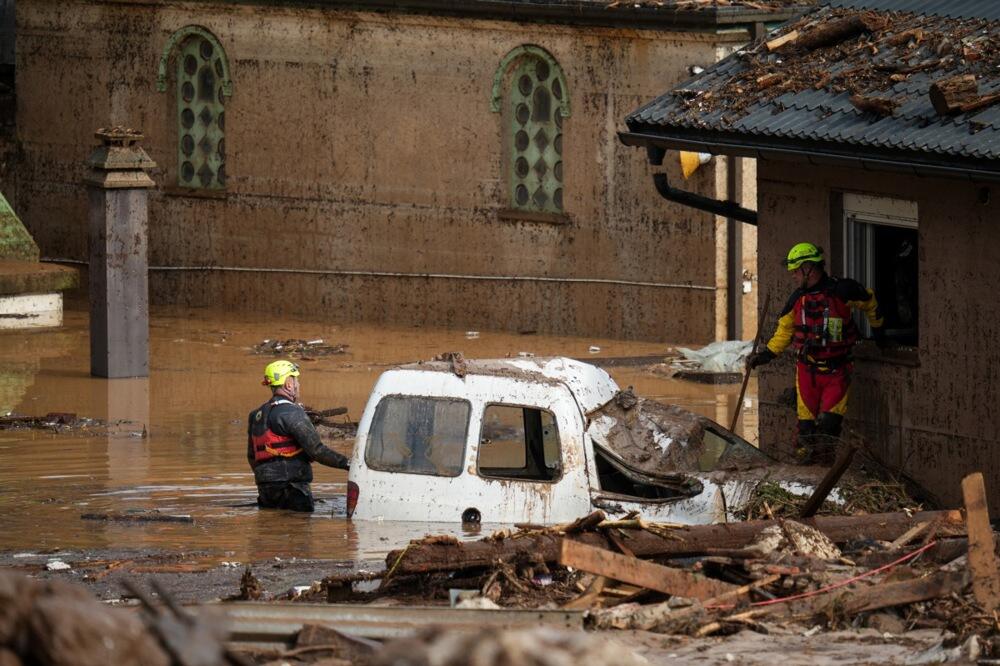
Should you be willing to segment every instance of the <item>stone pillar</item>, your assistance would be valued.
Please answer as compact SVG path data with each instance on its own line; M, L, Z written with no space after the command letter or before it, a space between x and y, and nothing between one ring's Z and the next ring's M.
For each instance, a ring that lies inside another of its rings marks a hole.
M85 180L89 190L90 260L89 267L91 375L112 378L148 376L149 364L147 225L147 190L155 185L145 171L157 166L137 143L143 135L133 129L117 128L97 130L96 136L102 143L90 156L87 163L90 168Z

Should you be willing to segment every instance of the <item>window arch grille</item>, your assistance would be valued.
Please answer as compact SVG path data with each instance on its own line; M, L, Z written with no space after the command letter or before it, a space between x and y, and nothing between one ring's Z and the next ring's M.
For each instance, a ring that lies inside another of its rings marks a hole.
M508 55L501 67L500 75L511 69L508 92L509 107L508 122L510 152L507 168L510 207L519 210L562 214L564 210L563 120L569 115L568 93L562 71L551 55L537 47L521 47ZM494 109L499 107L494 89Z
M232 87L226 55L219 41L205 29L192 26L176 32L169 41L160 65L159 88L165 90L166 65L172 51L175 55L177 144L177 182L180 187L217 190L226 189L225 97L231 95Z

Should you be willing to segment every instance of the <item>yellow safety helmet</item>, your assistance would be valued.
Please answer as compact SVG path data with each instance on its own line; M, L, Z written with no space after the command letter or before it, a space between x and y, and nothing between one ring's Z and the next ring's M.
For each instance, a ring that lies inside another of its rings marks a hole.
M789 271L794 271L804 263L810 262L815 263L824 262L823 249L811 243L798 243L791 248L784 263Z
M264 372L263 386L282 386L289 375L297 378L300 374L298 365L286 360L278 360L267 365Z

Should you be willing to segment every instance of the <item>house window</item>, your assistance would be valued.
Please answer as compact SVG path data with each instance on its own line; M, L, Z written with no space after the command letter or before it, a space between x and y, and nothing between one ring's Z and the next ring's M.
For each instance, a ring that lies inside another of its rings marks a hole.
M499 405L491 405L486 408L483 419L478 458L478 470L483 477L506 478L540 481L553 481L561 474L559 437L554 415L550 412L536 408Z
M903 346L917 346L919 338L919 240L917 206L915 202L861 195L845 194L844 199L844 243L845 275L857 280L874 291L884 320L884 329L889 339ZM864 317L856 313L856 320L863 335L869 336L872 332Z
M463 400L387 396L379 402L372 420L365 449L365 461L368 468L381 471L454 477L462 472L471 404Z
M177 132L177 183L179 187L209 190L225 190L227 180L225 128L225 98L233 93L226 54L217 38L203 27L188 26L174 33L168 41L161 58L157 84L159 90L166 91L168 63L173 62L176 87L175 117Z
M568 92L562 71L555 59L543 49L533 46L522 46L505 56L495 78L494 93L494 111L502 110L508 136L507 175L508 205L511 209L536 213L563 214L564 208L563 123L569 113ZM500 105L499 91L501 81L506 81L506 105Z

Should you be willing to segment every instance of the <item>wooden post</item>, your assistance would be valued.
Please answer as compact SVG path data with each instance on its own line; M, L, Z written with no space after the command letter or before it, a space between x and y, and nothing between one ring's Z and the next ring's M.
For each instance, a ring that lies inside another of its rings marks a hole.
M978 472L963 478L962 489L965 507L969 546L969 564L973 579L973 593L976 600L988 613L1000 608L1000 572L998 568L993 531L989 519L983 474Z
M801 518L808 518L814 516L835 486L849 467L857 450L857 445L853 441L841 447L833 465L818 485L801 510L799 516Z
M155 185L145 171L156 165L137 143L143 136L134 130L115 128L98 130L95 136L102 141L87 161L90 171L85 179L89 189L90 225L90 257L89 270L91 313L90 321L91 375L108 378L145 377L149 375L149 362L147 226L147 190Z

